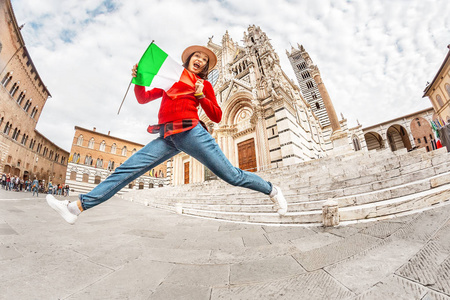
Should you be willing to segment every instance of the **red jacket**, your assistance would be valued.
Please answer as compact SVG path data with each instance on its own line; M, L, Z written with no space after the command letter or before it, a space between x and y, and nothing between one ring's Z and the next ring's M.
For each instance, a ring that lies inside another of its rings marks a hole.
M218 104L211 84L206 80L202 83L204 84L203 93L205 97L199 100L194 96L194 88L182 82L175 83L171 90L175 89L180 92L180 95L173 98L170 98L164 90L157 88L145 91L145 87L137 85L136 84L134 89L137 100L140 104L144 104L156 99L163 97L158 115L159 120L158 123L163 124L170 122L180 121L184 119L199 119L197 106L200 104L204 111L211 121L217 123L221 121L222 115L222 111Z

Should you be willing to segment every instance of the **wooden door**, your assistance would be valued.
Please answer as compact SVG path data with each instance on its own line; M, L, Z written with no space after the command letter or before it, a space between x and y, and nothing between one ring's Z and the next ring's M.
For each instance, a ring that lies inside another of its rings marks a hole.
M238 150L239 168L243 170L251 171L252 172L256 172L257 166L255 148L254 140L253 138L242 142L238 144Z
M189 184L189 182L190 162L186 162L185 164L184 162L184 184Z

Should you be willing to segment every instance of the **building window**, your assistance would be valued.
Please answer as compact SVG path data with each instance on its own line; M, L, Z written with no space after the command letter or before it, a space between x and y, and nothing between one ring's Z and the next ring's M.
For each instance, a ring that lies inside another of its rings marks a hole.
M96 167L99 168L103 168L103 159L98 158L96 163Z
M110 171L114 170L114 161L110 161L109 160L107 169Z
M14 83L9 93L10 93L11 97L15 97L14 96L17 91L19 87L20 81L19 81L15 83Z
M421 139L419 137L417 140L419 144L421 143Z
M29 109L32 104L32 99L30 98L25 104L24 109L27 113Z
M359 140L357 136L353 136L352 140L355 152L356 151L362 150L361 149Z
M12 137L12 139L17 141L18 137L20 133L20 130L18 130L17 126L14 130Z
M77 139L77 144L78 146L82 146L83 140L83 135L80 135Z
M76 175L78 174L74 171L71 171L70 176L70 180L76 180Z
M314 88L314 85L312 81L308 81L306 84L309 89Z
M303 79L306 79L310 77L310 73L307 71L306 71L301 74L301 75Z
M105 151L106 146L106 142L104 141L102 141L99 148L100 151Z
M438 101L438 103L440 109L443 105L444 107L444 104L440 95L437 95L436 98L437 103Z
M121 155L124 156L128 155L127 154L127 149L125 145L122 150L122 151Z
M132 156L134 153L136 153L137 149L136 151L136 148L134 148L131 153Z
M12 72L8 72L4 77L1 82L1 83L5 88L8 84L12 79Z
M35 118L35 116L38 111L37 105L36 107L34 107L31 114L31 118Z
M298 63L297 67L299 70L303 70L306 69L307 65L306 66L306 62L303 62L299 64Z
M427 143L427 139L425 135L423 138L424 139L424 143Z
M311 92L311 96L313 100L317 99L318 98L315 92Z
M89 180L89 174L85 173L83 175L82 182L88 182Z
M115 143L113 143L113 145L111 147L111 152L112 154L116 154L117 147Z
M94 147L94 142L95 144L94 139L95 138L91 138L88 144L88 148L93 149Z
M94 182L95 184L99 184L101 181L101 177L99 176L95 176Z
M25 96L26 91L22 91L24 92L21 92L17 100L17 102L20 106Z
M316 102L315 104L317 109L320 109L321 108L319 102Z
M449 97L450 97L450 84L446 83L445 85L445 89Z
M4 130L4 134L9 135L12 125L12 123L11 125L8 121L7 124L5 126Z

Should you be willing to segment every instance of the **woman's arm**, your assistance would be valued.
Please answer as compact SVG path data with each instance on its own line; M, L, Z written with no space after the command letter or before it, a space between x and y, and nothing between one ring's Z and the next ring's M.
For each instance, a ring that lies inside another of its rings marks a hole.
M161 89L155 88L148 91L146 91L144 86L135 85L134 90L138 103L143 104L147 103L151 101L162 97L164 91Z
M207 80L203 81L203 96L197 96L197 100L198 99L201 106L210 120L216 123L220 123L222 116L222 112L220 107L217 102L214 91L211 84L207 81L205 81Z
M151 90L147 91L146 91L144 86L135 85L134 91L138 102L141 104L144 104L156 99L157 99L163 96L163 91L164 90L155 88ZM135 64L132 69L132 77L136 77L137 70L138 64Z

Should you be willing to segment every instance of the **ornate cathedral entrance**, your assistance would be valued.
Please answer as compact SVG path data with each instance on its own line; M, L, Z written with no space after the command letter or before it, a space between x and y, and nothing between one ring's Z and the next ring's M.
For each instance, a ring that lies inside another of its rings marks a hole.
M257 171L256 155L255 150L255 145L253 137L252 139L247 140L242 142L238 144L238 150L239 168L243 170L254 172Z

